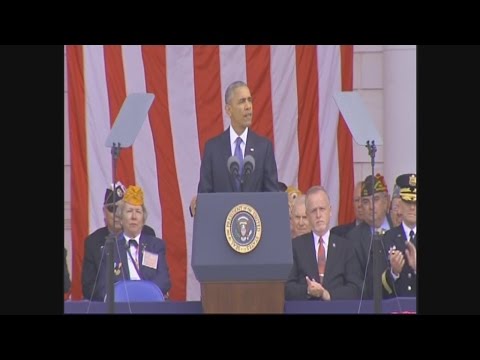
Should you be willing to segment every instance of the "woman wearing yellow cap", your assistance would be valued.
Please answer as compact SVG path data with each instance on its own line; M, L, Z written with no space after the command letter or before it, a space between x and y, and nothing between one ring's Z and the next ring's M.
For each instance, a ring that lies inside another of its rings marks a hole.
M123 230L117 238L114 251L114 281L127 280L146 280L151 281L157 285L167 299L171 284L166 257L166 248L165 241L150 235L142 234L142 229L147 218L147 210L144 203L144 197L142 189L137 186L129 186L125 193L123 200L119 203L118 212ZM98 292L96 298L103 299L106 291L105 280L106 276L100 276L99 281ZM105 261L102 261L103 269L106 270Z

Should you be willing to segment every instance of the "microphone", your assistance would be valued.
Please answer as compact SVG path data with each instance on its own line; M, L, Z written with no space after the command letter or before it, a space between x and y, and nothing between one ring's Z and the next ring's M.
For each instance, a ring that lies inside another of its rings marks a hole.
M230 174L231 174L236 178L240 177L239 176L239 174L240 164L238 158L235 156L230 156L227 162L227 166Z
M243 174L243 178L245 178L251 174L255 169L255 160L253 156L252 155L248 155L244 157Z

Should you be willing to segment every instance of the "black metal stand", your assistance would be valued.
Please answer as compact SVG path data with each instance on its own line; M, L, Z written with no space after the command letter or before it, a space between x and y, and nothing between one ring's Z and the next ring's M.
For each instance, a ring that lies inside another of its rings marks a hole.
M106 257L107 268L106 277L106 293L107 305L108 313L113 314L114 312L114 301L115 303L114 294L114 245L116 240L116 236L114 233L110 232L106 239L105 245ZM119 156L120 152L120 143L116 144L114 142L111 149L112 159L112 167L113 199L112 197L113 205L113 227L115 230L116 208L116 193L115 189L116 179L116 162Z
M255 162L254 158L250 155L248 155L243 159L242 172L241 170L240 183L240 191L243 192L244 190L244 184L255 168Z
M371 187L372 185L372 224L373 228L372 241L372 260L373 264L372 268L373 286L374 313L382 313L382 294L381 275L382 269L381 264L382 248L381 244L382 236L375 231L375 203L374 196L375 174L374 170L375 168L375 154L377 150L374 140L372 142L368 141L366 145L370 158L371 156L372 180Z

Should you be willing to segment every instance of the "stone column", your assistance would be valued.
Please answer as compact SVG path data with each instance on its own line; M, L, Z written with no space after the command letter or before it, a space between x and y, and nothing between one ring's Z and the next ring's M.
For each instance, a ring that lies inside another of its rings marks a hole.
M391 194L396 177L403 173L416 172L416 56L416 45L384 45L383 73L384 99L384 130L383 134L384 146L384 176Z

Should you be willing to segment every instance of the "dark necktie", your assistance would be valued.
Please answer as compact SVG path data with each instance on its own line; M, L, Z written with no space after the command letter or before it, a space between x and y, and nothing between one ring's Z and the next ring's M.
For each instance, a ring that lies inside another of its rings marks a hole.
M415 234L416 233L412 230L410 230L409 235L409 240L413 243L414 243L413 241Z
M138 243L135 239L131 239L127 242L129 243L130 253L138 269ZM131 248L132 247L135 249L132 254Z
M412 230L410 230L409 235L409 240L412 244L416 246L415 232Z
M237 137L236 141L236 145L234 154L238 159L240 164L239 173L240 177L242 175L243 165L243 154L241 148L242 139L239 137ZM240 181L239 179L235 179L235 182L237 187L237 191L241 191Z
M320 283L323 283L326 261L325 251L324 242L322 237L319 238L318 258L318 268L320 280Z

